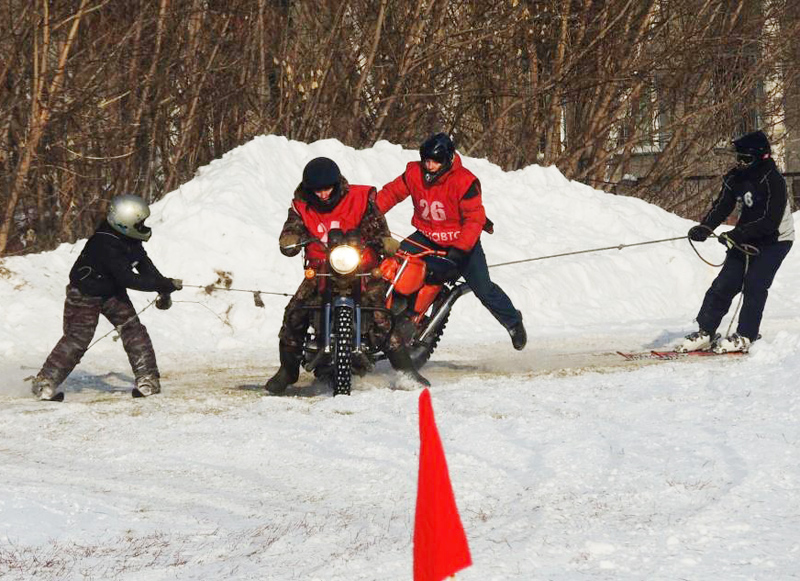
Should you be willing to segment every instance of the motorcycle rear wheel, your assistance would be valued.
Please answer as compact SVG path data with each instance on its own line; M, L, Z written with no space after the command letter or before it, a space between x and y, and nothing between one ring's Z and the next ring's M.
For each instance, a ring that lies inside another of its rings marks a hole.
M424 341L418 341L415 336L413 340L409 351L411 359L416 368L419 369L427 363L437 346L439 342L449 319L450 313L448 312L439 323L436 328L431 331ZM418 332L423 330L419 327Z

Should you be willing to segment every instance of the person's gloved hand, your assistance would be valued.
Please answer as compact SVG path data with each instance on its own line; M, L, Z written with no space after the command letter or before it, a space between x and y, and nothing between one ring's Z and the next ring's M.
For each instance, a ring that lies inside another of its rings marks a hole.
M455 264L455 265L459 270L467 256L467 253L460 249L452 247L447 250L447 254L445 258Z
M729 248L732 248L737 246L741 247L745 242L742 235L741 231L735 228L718 236L718 241Z
M430 269L426 271L425 283L429 284L440 285L457 277L458 273L457 269L453 268L454 269Z
M157 309L164 310L168 310L172 305L172 301L170 293L159 293L155 301L155 305Z
M287 248L285 247L293 246L299 243L300 239L299 235L291 233L283 234L279 239L279 243L282 248Z
M689 239L694 241L701 242L705 241L709 237L711 230L707 227L703 225L696 225L689 229L688 234Z
M401 242L390 236L382 238L382 246L383 252L385 256L391 256L396 253L400 246L400 243Z
M425 280L431 284L441 284L447 281L455 280L459 276L461 268L467 256L467 253L455 247L452 247L447 250L447 254L439 260L436 266L429 269Z
M181 290L183 286L183 283L181 279L175 279L164 277L160 278L156 287L154 290L161 294L168 294L175 291Z
M730 249L734 247L734 239L727 233L723 233L717 237L718 242Z
M286 256L296 256L303 248L299 246L300 240L300 236L292 233L283 234L279 239L280 252Z

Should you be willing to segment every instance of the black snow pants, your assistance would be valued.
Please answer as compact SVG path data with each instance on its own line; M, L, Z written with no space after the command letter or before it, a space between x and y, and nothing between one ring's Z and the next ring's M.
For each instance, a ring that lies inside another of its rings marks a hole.
M734 249L728 251L724 265L706 293L697 318L698 326L713 336L735 297L741 290L743 294L742 305L737 328L738 334L753 341L757 339L764 309L768 295L768 291L782 262L792 246L792 242L786 241L760 247L759 255L749 256L749 262L743 253Z

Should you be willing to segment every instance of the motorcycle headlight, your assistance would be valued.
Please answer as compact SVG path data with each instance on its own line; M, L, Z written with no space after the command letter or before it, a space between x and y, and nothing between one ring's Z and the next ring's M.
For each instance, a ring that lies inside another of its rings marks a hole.
M348 274L352 272L357 268L360 261L360 253L358 249L347 245L339 245L332 249L329 256L331 266L338 274Z

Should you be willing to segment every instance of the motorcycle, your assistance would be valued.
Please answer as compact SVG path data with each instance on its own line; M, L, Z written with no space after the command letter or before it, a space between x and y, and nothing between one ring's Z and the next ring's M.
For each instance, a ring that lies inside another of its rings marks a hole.
M416 368L423 367L437 347L456 300L470 291L466 283L449 280L442 282L427 280L425 258L431 256L444 257L444 252L426 249L416 254L400 250L395 255L383 259L377 268L370 269L365 256L367 249L363 246L358 231L344 233L337 228L328 232L325 260L305 270L306 279L316 279L322 300L320 305L300 306L296 310L310 310L310 323L303 347L301 364L318 378L328 382L334 395L350 395L353 375L362 375L371 370L376 362L386 358L385 350L389 334L397 327L408 347L411 358ZM388 284L383 307L370 307L363 305L361 300L367 277L383 278ZM390 331L381 333L374 328L373 319L375 312L383 312L391 322ZM323 244L318 239L312 243Z

